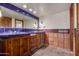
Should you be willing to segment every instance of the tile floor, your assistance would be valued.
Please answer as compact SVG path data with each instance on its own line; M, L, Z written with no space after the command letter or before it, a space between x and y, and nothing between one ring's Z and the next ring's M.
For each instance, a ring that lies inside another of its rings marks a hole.
M74 56L74 55L71 51L64 49L52 46L47 46L49 47L39 49L37 52L32 55L33 56Z

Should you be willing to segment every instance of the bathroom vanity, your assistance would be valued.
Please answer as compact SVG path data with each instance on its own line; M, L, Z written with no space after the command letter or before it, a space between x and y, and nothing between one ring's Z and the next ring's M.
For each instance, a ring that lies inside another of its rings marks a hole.
M0 55L13 56L22 56L27 55L25 56L30 55L31 55L40 48L40 47L45 46L45 32L41 31L28 31L30 32L25 32L11 33L4 33L0 34Z

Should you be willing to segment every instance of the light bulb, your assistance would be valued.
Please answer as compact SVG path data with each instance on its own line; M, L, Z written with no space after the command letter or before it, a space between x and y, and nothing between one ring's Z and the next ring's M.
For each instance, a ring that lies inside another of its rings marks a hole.
M33 11L34 14L36 14L36 11Z
M32 11L32 9L29 9L29 11Z
M23 8L27 8L27 5L23 5Z

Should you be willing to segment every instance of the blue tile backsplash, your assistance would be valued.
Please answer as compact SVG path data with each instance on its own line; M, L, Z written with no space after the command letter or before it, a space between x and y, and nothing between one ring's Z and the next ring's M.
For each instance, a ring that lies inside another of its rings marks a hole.
M26 32L33 31L37 31L37 29L33 29L21 28L0 28L0 33L9 32L16 32L14 31L19 32Z

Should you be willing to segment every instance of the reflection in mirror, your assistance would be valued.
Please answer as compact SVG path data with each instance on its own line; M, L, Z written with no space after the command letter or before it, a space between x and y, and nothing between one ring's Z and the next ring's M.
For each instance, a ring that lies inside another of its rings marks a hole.
M31 17L27 16L24 15L17 12L11 10L4 7L0 7L1 11L1 14L2 16L0 20L0 27L9 28L22 28L33 29L37 29L38 27L38 21L35 19ZM4 21L3 22L3 20L4 20Z
M15 23L15 27L18 28L23 28L24 26L23 27L24 21L22 20L17 20L16 18Z
M37 21L38 20L31 19L33 20L28 19L30 20L25 20L24 23L24 28L36 29L37 29L37 24L38 26Z

